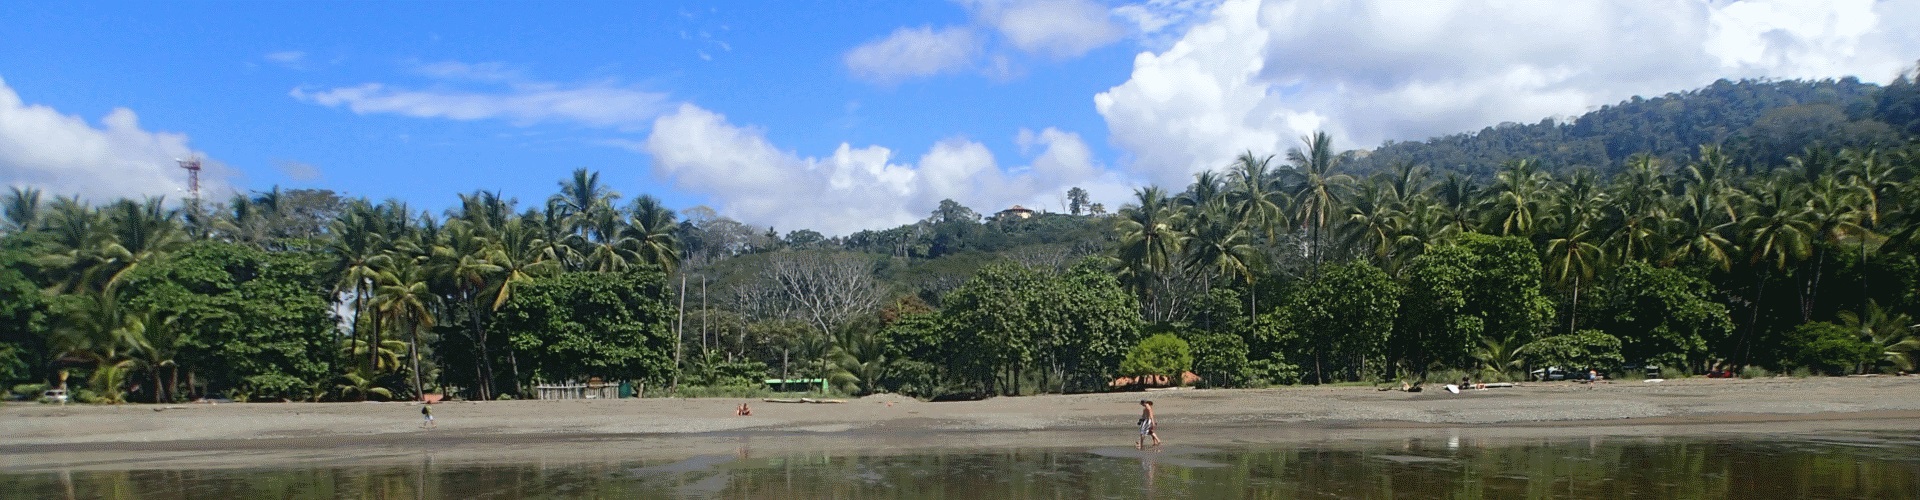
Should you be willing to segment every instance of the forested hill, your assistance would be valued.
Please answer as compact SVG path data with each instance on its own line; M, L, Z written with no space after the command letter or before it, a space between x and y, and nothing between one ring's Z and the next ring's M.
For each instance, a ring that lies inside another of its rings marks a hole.
M1632 155L1645 153L1679 164L1694 156L1701 145L1720 144L1742 164L1772 165L1814 143L1838 148L1894 141L1898 134L1891 122L1906 125L1911 116L1881 118L1894 108L1913 105L1883 94L1883 87L1849 77L1837 80L1767 80L1717 81L1707 87L1650 98L1639 97L1601 108L1566 121L1549 118L1533 124L1504 123L1473 132L1448 135L1417 142L1388 142L1369 152L1355 152L1347 166L1354 172L1386 171L1400 162L1422 165L1439 172L1456 172L1485 181L1507 160L1534 159L1547 171L1563 173L1584 166L1606 173L1617 171ZM1893 86L1912 86L1904 77Z

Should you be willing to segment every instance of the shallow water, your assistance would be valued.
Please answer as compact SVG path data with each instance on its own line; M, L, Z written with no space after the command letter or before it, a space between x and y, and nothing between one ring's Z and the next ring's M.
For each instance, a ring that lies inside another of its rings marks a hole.
M203 498L862 498L1708 498L1920 498L1920 434L1848 433L1828 435L1513 440L1420 439L1388 442L1338 442L1242 447L1169 446L1153 452L1130 448L1026 449L908 453L755 455L749 451L676 460L584 463L437 464L426 458L411 466L184 470L68 471L0 475L0 498L198 499Z

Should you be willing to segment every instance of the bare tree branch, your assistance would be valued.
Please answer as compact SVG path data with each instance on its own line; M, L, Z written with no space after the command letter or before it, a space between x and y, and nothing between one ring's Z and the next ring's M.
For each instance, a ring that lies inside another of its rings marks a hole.
M834 328L859 315L875 310L886 297L886 289L872 277L872 262L860 256L836 253L794 252L773 255L765 276L776 285L798 312L820 331L830 333Z

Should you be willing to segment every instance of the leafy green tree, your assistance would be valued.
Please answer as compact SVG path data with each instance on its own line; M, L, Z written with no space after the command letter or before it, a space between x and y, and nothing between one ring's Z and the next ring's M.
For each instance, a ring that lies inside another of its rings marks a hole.
M493 330L505 335L523 362L522 370L534 381L554 382L585 379L594 376L624 380L642 380L660 383L670 379L675 369L672 355L675 343L670 323L673 317L672 296L664 275L653 269L643 268L617 273L584 272L537 279L521 288L494 317Z
M1619 338L1597 330L1583 330L1577 333L1545 337L1528 344L1522 349L1523 355L1536 366L1575 370L1594 369L1605 373L1626 363L1621 353L1622 343Z
M1470 251L1474 258L1474 282L1469 291L1469 303L1485 321L1485 333L1524 343L1545 332L1555 307L1542 290L1542 266L1533 245L1521 238L1466 235L1458 243Z
M917 302L917 299L902 300L899 307L891 307L882 313L883 326L879 334L889 365L884 372L881 385L890 390L913 396L930 398L939 395L944 377L942 370L945 363L941 356L943 332L947 330L940 314L925 308L924 304L909 308L907 302ZM898 311L889 319L888 311Z
M1406 279L1401 318L1393 343L1396 358L1410 363L1415 370L1424 370L1432 365L1466 366L1473 348L1489 337L1504 346L1525 345L1545 330L1553 312L1553 303L1541 292L1541 266L1531 244L1520 238L1466 234L1454 245L1436 248L1415 259L1404 271Z
M1077 264L1064 275L1050 278L1046 292L1039 301L1028 305L1042 310L1048 327L1041 345L1043 356L1052 364L1063 391L1079 389L1090 390L1101 387L1123 357L1126 348L1138 339L1141 326L1138 314L1139 307L1133 296L1127 293L1115 277L1101 269L1096 260L1088 259Z
M1716 300L1716 289L1708 282L1675 269L1654 267L1642 261L1630 261L1618 267L1596 286L1587 303L1588 325L1620 339L1621 353L1629 362L1649 364L1672 368L1703 365L1709 347L1718 343L1723 346L1732 333L1733 323L1725 306Z
M1177 383L1182 379L1182 375L1192 368L1194 360L1189 343L1173 334L1162 333L1146 338L1128 352L1120 366L1121 374L1129 376L1162 375Z
M1463 365L1470 349L1485 333L1485 320L1470 307L1470 290L1475 280L1475 258L1471 251L1455 244L1432 249L1415 259L1404 269L1406 294L1402 298L1402 307L1392 343L1393 358L1407 361L1418 373L1424 373L1431 365Z
M1276 312L1276 322L1302 342L1301 349L1312 357L1312 373L1317 384L1329 381L1327 371L1331 370L1348 380L1358 379L1370 373L1384 372L1387 343L1394 329L1401 301L1401 288L1385 272L1363 261L1322 266L1317 276L1293 289Z
M1235 333L1194 330L1185 332L1184 339L1188 342L1193 358L1192 369L1208 387L1241 387L1253 379L1254 370L1249 358L1249 349L1244 337Z
M238 244L206 241L191 244L161 262L128 275L123 299L130 307L162 311L172 316L168 328L176 333L174 362L205 388L203 394L247 394L255 398L305 400L320 397L318 387L332 376L337 321L330 306L328 287L319 273L321 257L301 252L266 252Z
M1877 346L1859 337L1855 329L1827 322L1811 322L1798 326L1790 335L1790 346L1795 349L1795 356L1792 360L1793 364L1827 374L1839 375L1853 372L1858 367L1873 360L1881 354Z
M30 277L32 255L26 248L13 248L17 241L24 243L25 237L8 235L0 237L0 383L9 384L45 379L48 374L45 368L49 362L45 334L49 321L46 297Z
M980 387L986 393L1017 391L1018 372L1034 359L1037 345L1031 328L1042 321L1030 305L1039 301L1044 279L1037 273L1011 264L996 264L988 266L943 299L943 315L950 330L941 342L941 350L950 374Z
M1079 216L1086 212L1091 203L1089 193L1085 190L1077 186L1069 189L1067 195L1069 202L1069 214Z

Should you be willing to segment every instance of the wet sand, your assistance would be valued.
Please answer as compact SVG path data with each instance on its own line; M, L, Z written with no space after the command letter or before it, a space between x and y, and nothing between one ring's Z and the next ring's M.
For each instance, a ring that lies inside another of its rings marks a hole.
M295 467L437 463L540 463L684 459L697 456L808 453L894 454L1001 449L1131 446L1141 397L1155 400L1163 439L1178 445L1334 444L1413 439L1552 439L1716 435L1761 436L1920 429L1920 376L1749 380L1689 379L1653 383L1628 381L1591 385L1557 381L1461 393L1378 391L1369 387L1302 387L1238 390L1190 390L997 398L982 401L933 403L886 395L847 400L840 404L787 404L728 398L464 402L434 404L438 428L421 430L417 403L283 403L90 406L86 405L0 404L0 472L76 469ZM741 402L751 403L755 415L735 418L732 409Z

